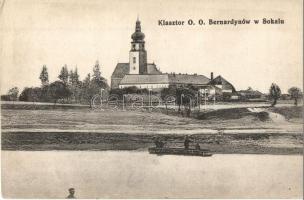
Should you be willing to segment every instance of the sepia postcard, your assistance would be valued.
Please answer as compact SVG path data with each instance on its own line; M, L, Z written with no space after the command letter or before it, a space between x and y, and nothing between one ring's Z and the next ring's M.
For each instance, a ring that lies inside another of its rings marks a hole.
M1 198L8 199L228 199L303 199L303 0L169 0L87 0L0 0L1 158Z

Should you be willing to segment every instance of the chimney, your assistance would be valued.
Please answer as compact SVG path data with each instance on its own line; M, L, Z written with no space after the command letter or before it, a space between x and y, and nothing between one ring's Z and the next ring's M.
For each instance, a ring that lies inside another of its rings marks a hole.
M211 72L210 79L213 80L213 72Z

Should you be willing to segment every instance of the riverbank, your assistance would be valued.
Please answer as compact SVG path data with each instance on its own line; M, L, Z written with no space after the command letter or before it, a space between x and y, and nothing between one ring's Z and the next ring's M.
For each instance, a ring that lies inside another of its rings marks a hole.
M159 112L137 111L104 110L78 109L63 109L50 110L1 109L2 150L33 150L37 151L52 150L141 150L145 151L150 147L154 146L152 137L159 136L170 147L183 147L183 140L185 135L189 135L193 145L198 142L201 147L210 149L213 153L262 154L303 154L303 132L301 107L264 108L260 111L255 109L241 108L223 109L202 113L196 117L183 117L175 115L169 115Z

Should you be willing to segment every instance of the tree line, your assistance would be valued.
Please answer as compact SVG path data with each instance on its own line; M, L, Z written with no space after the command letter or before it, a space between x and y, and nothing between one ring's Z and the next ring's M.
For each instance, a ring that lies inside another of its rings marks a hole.
M57 80L49 84L49 77L46 65L43 66L39 77L41 83L41 87L26 87L19 95L19 89L16 87L11 88L5 95L1 95L1 100L4 101L18 101L16 100L32 102L53 102L55 105L57 102L64 103L89 104L91 107L91 99L96 95L101 93L101 89L109 90L109 94L115 94L122 98L122 94L147 94L150 92L146 89L140 89L136 87L121 88L110 90L110 89L106 79L101 74L101 68L97 60L93 68L92 76L89 72L86 77L81 82L77 68L69 70L66 64L61 69ZM186 98L182 103L180 96L183 95L187 95L194 96L198 94L199 88L191 85L181 87L171 86L168 88L164 88L158 92L163 101L168 95L176 96L177 103L180 111L180 105L187 106L191 105ZM276 84L272 83L269 90L268 97L272 102L271 106L275 106L278 100L283 98L280 87ZM294 104L297 105L299 99L303 97L301 89L297 87L291 87L288 91L289 98L294 100ZM155 91L151 91L151 93L155 93ZM197 102L191 102L192 103L199 103Z
M108 89L109 87L105 78L101 74L101 68L97 60L93 68L93 72L91 76L90 72L84 79L85 80L80 80L80 77L78 73L77 67L69 70L67 64L62 67L58 76L58 80L50 83L49 78L48 70L46 65L43 65L39 78L41 82L41 87L25 87L18 97L19 89L15 87L9 90L7 94L1 96L1 100L11 101L18 100L22 101L35 102L51 102L55 104L58 102L63 103L73 103L90 104L93 96L100 93L102 89Z

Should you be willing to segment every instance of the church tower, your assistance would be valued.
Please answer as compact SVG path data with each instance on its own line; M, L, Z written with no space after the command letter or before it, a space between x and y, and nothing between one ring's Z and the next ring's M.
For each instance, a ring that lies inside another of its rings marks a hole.
M139 20L137 19L136 23L135 32L133 33L131 37L132 39L131 45L131 49L129 53L129 58L130 74L147 74L147 53L145 49L145 43L144 39L145 37L144 33L141 32L141 25Z

